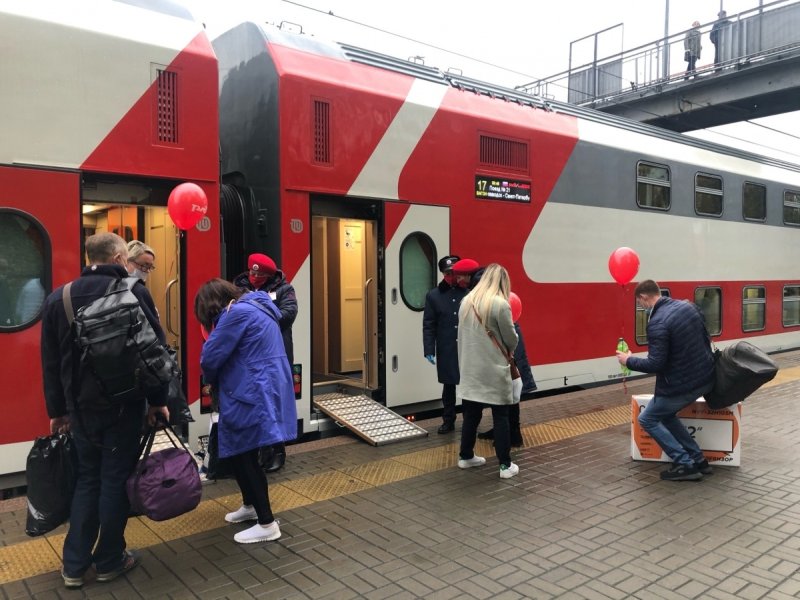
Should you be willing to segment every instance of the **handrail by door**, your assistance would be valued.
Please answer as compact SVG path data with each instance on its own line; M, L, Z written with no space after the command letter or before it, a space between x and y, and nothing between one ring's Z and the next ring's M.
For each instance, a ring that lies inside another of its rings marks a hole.
M365 396L368 385L371 372L370 363L370 344L371 334L369 324L370 324L369 313L370 306L368 289L373 282L373 278L368 278L364 285L364 308L363 312L364 318L364 346L363 359L364 371L362 381Z
M180 333L174 330L172 325L171 296L171 290L174 285L179 282L179 278L175 278L168 283L166 287L165 293L166 307L166 327L169 332L178 338L180 338Z

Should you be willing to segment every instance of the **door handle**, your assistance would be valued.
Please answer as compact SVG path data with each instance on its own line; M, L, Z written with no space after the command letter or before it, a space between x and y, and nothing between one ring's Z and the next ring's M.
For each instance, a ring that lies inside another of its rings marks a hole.
M165 291L166 309L166 327L168 331L177 337L180 337L180 333L174 330L172 321L171 300L171 292L172 288L175 284L179 282L179 278L175 278L168 283Z

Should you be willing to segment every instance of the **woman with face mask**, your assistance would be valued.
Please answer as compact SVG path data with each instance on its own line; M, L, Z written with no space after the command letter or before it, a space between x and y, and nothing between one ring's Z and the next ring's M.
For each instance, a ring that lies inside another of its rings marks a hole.
M155 270L155 254L153 248L138 240L133 240L127 244L128 254L128 260L127 269L130 276L137 277L143 281L146 281L148 276L151 271Z

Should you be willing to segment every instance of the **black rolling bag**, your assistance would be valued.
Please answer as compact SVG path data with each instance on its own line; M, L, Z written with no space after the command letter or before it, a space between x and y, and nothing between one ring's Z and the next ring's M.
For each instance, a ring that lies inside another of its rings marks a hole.
M778 370L777 364L764 352L755 346L745 341L740 341L722 350L714 350L716 366L714 389L704 396L708 406L713 409L718 409L733 405L745 399L763 385L774 378Z

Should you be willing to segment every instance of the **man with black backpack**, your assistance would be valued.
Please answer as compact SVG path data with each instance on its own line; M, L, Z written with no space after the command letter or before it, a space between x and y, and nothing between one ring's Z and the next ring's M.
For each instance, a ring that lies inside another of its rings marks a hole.
M125 241L114 233L100 233L86 238L85 247L89 264L77 279L51 293L45 303L42 321L41 351L45 399L52 434L71 431L78 456L79 474L72 503L69 529L64 543L62 576L67 588L80 588L84 582L84 574L94 564L97 582L109 582L137 566L139 555L126 549L124 534L130 508L125 489L126 480L137 462L146 402L148 423L153 424L158 414L169 417L166 402L167 386L160 371L168 367L164 346L165 336L159 324L152 299L145 286L127 279L127 251ZM108 316L103 323L101 307Z

